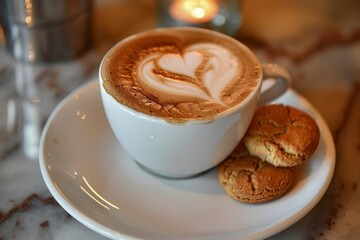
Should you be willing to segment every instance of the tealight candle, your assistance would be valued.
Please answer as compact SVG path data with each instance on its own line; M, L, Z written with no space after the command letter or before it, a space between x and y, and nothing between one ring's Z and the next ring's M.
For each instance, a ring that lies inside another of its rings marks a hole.
M219 6L216 0L174 0L171 5L169 10L172 17L181 21L191 23L204 23L210 21L217 13L219 9Z
M205 28L221 32L230 35L235 35L242 22L242 15L240 9L241 0L159 0L158 9L159 16L158 17L158 26L161 27L186 26Z

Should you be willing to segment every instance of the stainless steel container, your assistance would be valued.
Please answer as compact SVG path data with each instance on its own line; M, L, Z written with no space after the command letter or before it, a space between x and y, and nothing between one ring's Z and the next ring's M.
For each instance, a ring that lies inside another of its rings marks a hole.
M92 0L0 0L0 22L3 26L6 42L6 46L15 59L28 62L49 62L65 60L75 57L85 51L90 45L90 30L91 18Z

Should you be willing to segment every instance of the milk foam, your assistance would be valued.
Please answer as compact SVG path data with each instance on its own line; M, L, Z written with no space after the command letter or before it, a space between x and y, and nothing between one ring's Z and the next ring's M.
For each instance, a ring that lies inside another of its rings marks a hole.
M189 28L176 28L150 31L128 39L111 50L104 59L101 69L101 74L105 90L121 103L139 112L154 116L160 117L173 122L183 122L192 119L212 119L218 115L238 105L252 93L261 79L261 67L253 54L235 40L225 36L216 35L211 31L200 30Z
M137 74L139 83L151 88L156 92L160 91L167 94L185 97L193 97L217 103L226 106L221 97L222 92L234 79L239 73L242 70L237 58L227 49L212 43L200 43L191 45L184 49L183 54L165 53L155 53L141 60L137 67ZM170 73L177 78L158 74L153 71L156 69ZM186 78L182 79L181 76L190 77L193 81L189 82Z

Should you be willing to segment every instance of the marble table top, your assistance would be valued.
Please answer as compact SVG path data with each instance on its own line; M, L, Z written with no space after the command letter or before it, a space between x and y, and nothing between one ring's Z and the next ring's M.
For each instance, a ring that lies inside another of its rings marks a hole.
M265 1L243 1L244 23L236 37L250 47L262 62L271 62L279 64L288 69L293 79L293 89L307 99L321 114L330 128L336 146L336 168L332 181L327 191L318 204L303 219L268 239L360 239L360 8L360 2L355 0L339 1L296 1L281 0ZM36 91L27 96L32 104L23 108L29 118L35 121L27 109L40 109L40 116L35 123L38 135L46 119L57 103L75 88L95 77L103 54L117 41L135 32L155 27L156 22L154 1L109 1L95 1L93 29L93 48L79 58L66 62L34 65L14 62L4 49L0 48L0 69L11 68L16 72L28 69L31 74L23 83L33 86ZM0 158L0 239L107 239L78 222L57 203L48 190L41 175L36 151L38 142L34 133L32 138L28 136ZM142 20L136 19L141 14ZM25 134L22 129L19 134Z

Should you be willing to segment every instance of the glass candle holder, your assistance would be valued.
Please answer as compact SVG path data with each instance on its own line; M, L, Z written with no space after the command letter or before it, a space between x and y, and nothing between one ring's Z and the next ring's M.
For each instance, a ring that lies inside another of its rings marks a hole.
M189 26L205 28L217 31L232 36L236 34L242 22L241 5L241 0L159 0L158 13L159 27Z

